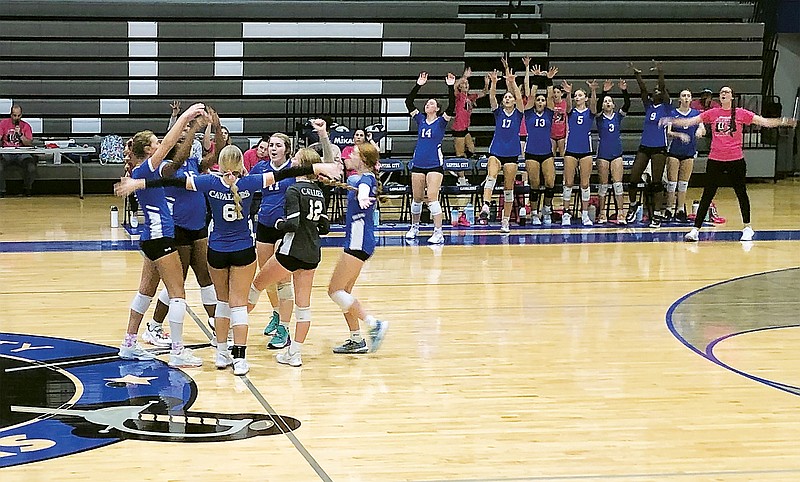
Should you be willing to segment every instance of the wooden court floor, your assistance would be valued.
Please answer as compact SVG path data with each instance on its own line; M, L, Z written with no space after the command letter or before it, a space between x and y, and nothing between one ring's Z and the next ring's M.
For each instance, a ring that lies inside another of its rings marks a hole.
M750 247L738 242L671 242L532 245L404 246L379 248L357 284L354 294L391 326L380 352L358 356L333 355L330 348L345 339L347 327L325 289L340 248L325 249L312 296L313 322L300 369L277 365L262 333L267 313L264 302L251 317L250 372L244 379L214 368L211 348L197 349L206 365L184 371L198 389L190 410L223 414L281 414L301 421L294 432L226 441L199 443L128 440L77 453L19 465L6 462L43 447L8 434L9 401L35 383L35 378L0 376L0 468L1 481L213 481L397 481L672 480L777 481L800 480L800 424L798 387L800 305L796 297L800 260L800 241L755 241ZM126 239L123 233L109 230L109 205L122 203L110 196L0 198L0 359L31 334L117 347L122 339L130 301L138 285L141 258L137 251L94 251L10 252L10 242ZM750 185L754 230L800 230L800 180ZM736 202L731 189L722 189L716 202L729 223L716 230L741 230ZM186 317L185 337L189 343L206 344L205 317ZM192 312L202 314L198 286L190 274L186 296ZM136 393L144 381L105 384ZM704 342L718 340L713 357L703 356ZM785 270L729 282L704 290L709 285L774 270ZM169 382L183 375L162 369ZM63 440L53 432L50 439L56 449Z

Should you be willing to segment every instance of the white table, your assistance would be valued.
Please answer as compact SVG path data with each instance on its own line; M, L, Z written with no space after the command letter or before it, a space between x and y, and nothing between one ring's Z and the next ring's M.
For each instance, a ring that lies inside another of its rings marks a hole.
M25 154L38 155L42 154L49 155L53 155L54 160L54 164L61 164L61 154L75 154L79 159L77 163L79 170L80 198L84 198L83 158L96 152L95 147L76 147L56 148L34 147L0 147L0 154L15 154L20 155ZM75 164L74 160L67 158L71 162Z

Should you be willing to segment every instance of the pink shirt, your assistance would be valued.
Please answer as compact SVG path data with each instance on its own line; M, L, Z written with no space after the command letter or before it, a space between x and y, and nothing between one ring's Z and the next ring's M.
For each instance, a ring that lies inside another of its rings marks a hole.
M455 131L463 131L468 129L470 125L471 113L478 98L478 94L466 94L462 92L457 92L455 98L455 117L451 128Z
M522 136L527 136L528 132L527 131L527 127L526 123L523 118L523 120L520 125L519 136L524 137ZM523 105L527 105L528 99L528 97L524 96L523 97Z
M258 162L263 160L258 158L257 153L257 148L255 147L247 150L243 155L243 162L245 169L249 172Z
M748 110L741 108L736 108L736 130L733 136L730 131L731 113L730 109L713 108L700 114L703 123L711 124L712 138L709 159L719 161L732 161L745 158L742 150L743 138L742 126L751 124L755 114Z
M0 123L0 135L2 135L2 147L20 147L24 145L21 141L20 136L16 133L15 126L11 118L4 118ZM22 120L19 121L19 126L21 133L24 137L29 139L32 138L32 130L30 124Z
M553 109L554 113L551 130L551 139L561 139L566 137L567 122L566 115L566 99L562 99L562 101L555 104Z

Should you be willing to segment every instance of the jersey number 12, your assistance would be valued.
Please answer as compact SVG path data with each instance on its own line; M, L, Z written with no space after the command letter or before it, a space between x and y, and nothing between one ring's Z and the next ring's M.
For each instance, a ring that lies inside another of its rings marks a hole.
M309 212L306 218L314 222L318 221L323 211L323 203L321 200L313 199L309 199Z

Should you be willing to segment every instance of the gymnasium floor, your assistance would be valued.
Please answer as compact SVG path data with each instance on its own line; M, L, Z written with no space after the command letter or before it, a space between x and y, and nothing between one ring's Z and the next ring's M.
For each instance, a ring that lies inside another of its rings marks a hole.
M109 230L108 207L121 201L106 196L0 198L0 480L10 481L147 480L396 481L676 480L781 481L800 479L798 398L800 249L800 179L749 185L756 241L747 245L736 241L741 224L733 191L724 188L715 200L728 225L713 227L697 245L679 241L686 229L515 229L510 236L472 229L446 233L447 245L437 248L401 242L391 230L356 284L355 294L391 326L380 352L356 356L333 355L330 348L347 337L346 325L325 290L340 248L324 248L312 299L314 319L300 369L277 365L262 333L267 313L263 302L251 317L250 374L240 378L214 368L197 284L189 275L185 335L206 363L201 369L171 370L163 362L125 362L114 357L126 325L129 302L138 285L141 257L122 229Z

